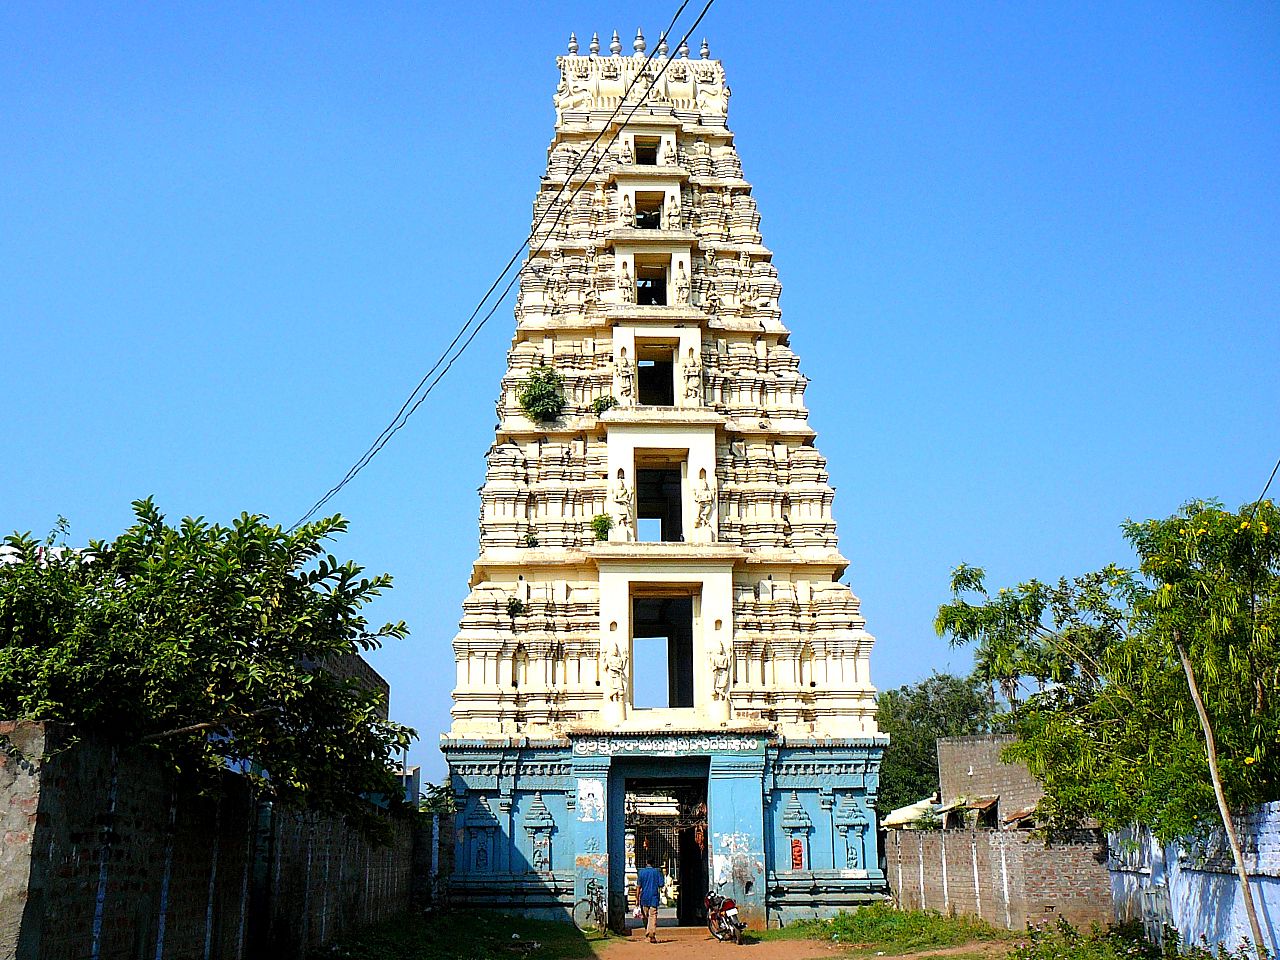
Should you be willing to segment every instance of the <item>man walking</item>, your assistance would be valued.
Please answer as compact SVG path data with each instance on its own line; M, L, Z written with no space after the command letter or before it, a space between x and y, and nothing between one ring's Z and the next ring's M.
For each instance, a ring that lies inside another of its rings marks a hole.
M644 867L638 871L636 893L637 901L645 921L646 939L651 943L657 943L657 922L660 899L660 892L664 882L663 873L656 867L654 859L650 858Z

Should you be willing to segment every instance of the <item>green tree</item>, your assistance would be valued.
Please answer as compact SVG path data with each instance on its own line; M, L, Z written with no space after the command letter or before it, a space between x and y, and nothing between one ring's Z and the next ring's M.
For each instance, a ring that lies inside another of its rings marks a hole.
M384 708L379 692L328 670L325 665L408 633L403 622L372 628L360 610L392 585L388 575L365 577L360 567L327 554L323 544L346 530L347 522L336 515L287 532L255 515L243 514L227 527L191 517L171 527L150 499L134 502L135 523L114 540L93 542L84 550L60 549L25 535L8 536L0 569L0 717L65 724L72 738L86 734L128 750L147 751L195 783L230 766L247 769L257 791L290 804L340 813L370 829L377 829L366 795L396 798L402 793L392 772L392 759L409 745L414 731L381 718Z
M1224 825L1243 874L1235 832L1225 811L1275 799L1280 781L1280 656L1280 514L1266 499L1231 513L1215 502L1192 502L1171 518L1123 524L1125 535L1137 554L1136 570L1114 566L1053 586L1034 580L989 595L982 569L963 565L952 574L952 601L940 608L935 627L955 643L973 643L997 681L1015 687L1033 680L1037 690L1013 706L1011 721L1018 738L1007 757L1026 763L1047 789L1042 813L1063 826L1094 818L1110 829L1141 823L1164 841Z
M919 683L881 692L877 698L877 723L880 730L891 738L883 759L880 776L879 808L884 813L931 795L938 789L938 767L936 741L939 737L972 735L989 731L993 709L976 678L962 678L950 674L936 673Z
M447 779L443 782L438 784L429 783L425 784L419 799L419 812L434 814L451 814L457 811L456 802L451 783Z

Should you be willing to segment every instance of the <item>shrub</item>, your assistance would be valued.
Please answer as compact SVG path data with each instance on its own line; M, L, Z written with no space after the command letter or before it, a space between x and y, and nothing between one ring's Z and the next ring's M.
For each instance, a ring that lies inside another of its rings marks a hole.
M1086 935L1061 918L1055 926L1029 932L1029 942L1018 947L1010 954L1011 960L1172 960L1177 957L1186 960L1256 960L1258 954L1243 947L1237 951L1212 949L1205 945L1179 946L1176 929L1166 928L1163 948L1144 937L1140 925L1128 924L1102 932L1095 929Z
M565 405L562 377L549 366L543 365L533 370L528 380L520 390L518 396L518 401L522 409L531 419L541 422L553 420L559 416Z
M499 920L491 913L443 910L426 917L413 911L370 926L363 927L322 948L317 948L308 954L311 960L500 960L517 960L526 956L546 960L594 960L593 945L599 938L585 936L570 923L503 915Z
M590 524L595 536L596 541L606 541L613 524L613 520L610 515L603 513L595 515L591 520Z
M830 920L802 921L797 924L808 936L833 941L842 945L867 944L888 952L902 952L959 945L975 941L997 939L999 932L979 919L965 916L947 917L933 911L898 911L888 904L876 903L850 913L842 912Z
M592 401L591 408L594 413L598 416L602 414L609 409L617 405L617 400L611 395L607 395L596 398Z
M508 616L513 619L525 613L525 606L522 600L514 596L508 598L506 608Z

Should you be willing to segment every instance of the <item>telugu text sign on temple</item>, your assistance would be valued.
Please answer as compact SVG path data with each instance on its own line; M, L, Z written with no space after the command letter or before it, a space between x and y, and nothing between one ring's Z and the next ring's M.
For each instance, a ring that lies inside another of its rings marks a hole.
M559 58L555 135L534 207L535 231L515 306L516 328L497 405L498 425L481 494L479 551L454 648L457 671L452 728L442 742L465 824L473 810L480 825L459 830L454 890L463 901L554 913L571 905L594 870L607 882L611 915L620 918L627 879L623 847L637 839L626 798L673 779L702 796L704 849L670 853L682 873L680 916L691 916L692 892L729 868L746 913L761 921L846 906L881 889L875 831L835 830L832 809L873 819L880 751L868 662L871 643L855 596L839 579L848 564L837 548L830 482L804 407L805 381L782 321L778 279L726 120L729 92L720 62L679 49L664 71L659 56L646 65L641 34L625 58L615 32L610 55L576 52ZM521 401L528 384L550 372L558 379L564 406L548 420ZM515 819L537 796L537 842ZM583 821L576 805L585 785L602 818ZM634 79L623 117L642 105L620 129L610 118ZM810 824L799 832L797 805Z

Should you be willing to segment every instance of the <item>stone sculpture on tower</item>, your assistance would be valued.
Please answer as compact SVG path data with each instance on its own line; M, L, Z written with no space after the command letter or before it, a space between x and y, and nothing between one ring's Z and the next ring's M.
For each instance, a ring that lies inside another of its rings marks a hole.
M780 286L726 118L730 94L721 62L681 49L647 60L641 33L626 58L616 35L607 56L594 36L588 54L559 57L555 131L533 209L536 226L520 279L516 325L498 402L499 422L481 494L480 541L453 653L457 672L451 728L441 741L458 807L452 898L560 917L596 888L606 897L612 923L621 923L640 848L677 872L677 916L691 917L709 887L733 896L752 925L843 910L884 890L874 830L837 830L837 815L872 825L884 739L877 731L868 656L873 641L848 586L831 511L833 492L804 404L805 381L779 308ZM522 403L528 384L552 371L564 404L553 417ZM805 317L812 339L836 317Z

